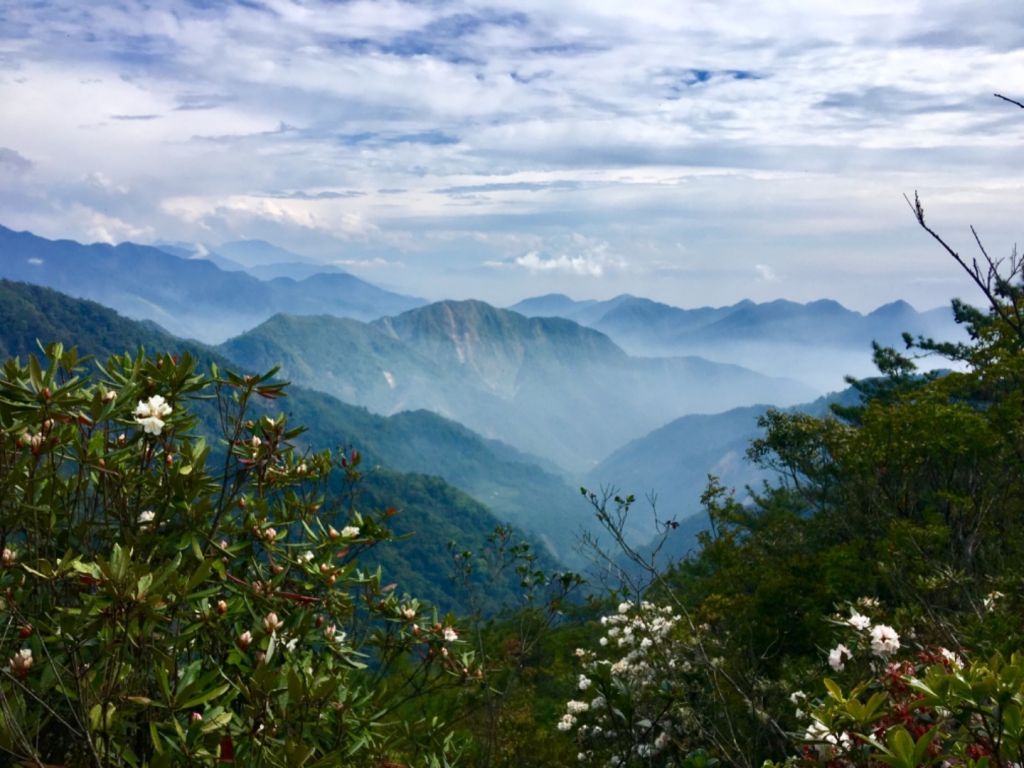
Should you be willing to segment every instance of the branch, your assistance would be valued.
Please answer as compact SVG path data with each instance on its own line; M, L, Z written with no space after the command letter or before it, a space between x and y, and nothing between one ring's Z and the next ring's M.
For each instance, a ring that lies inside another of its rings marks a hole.
M1020 338L1024 341L1024 328L1019 321L1008 314L1005 307L996 294L1002 279L999 273L999 262L994 261L989 257L973 227L971 230L987 264L987 272L983 275L977 260L972 259L970 264L957 252L934 230L926 224L923 207L916 192L912 203L907 195L903 195L919 224L962 268L983 293L992 309L1016 334Z
M1024 103L1007 97L997 93L992 94L997 98L1024 109Z

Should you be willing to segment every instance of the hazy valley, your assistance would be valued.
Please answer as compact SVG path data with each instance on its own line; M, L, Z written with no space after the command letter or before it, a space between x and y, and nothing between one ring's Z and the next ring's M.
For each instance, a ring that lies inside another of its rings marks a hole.
M768 478L745 460L745 447L757 432L757 419L768 407L793 407L821 413L822 384L856 373L873 340L894 344L902 334L948 336L955 332L947 311L919 312L899 301L862 316L828 300L805 304L780 301L688 310L627 295L606 301L575 301L559 294L531 298L504 310L479 301L426 302L380 289L333 267L324 272L304 257L259 241L225 244L225 256L205 246L84 245L0 229L0 275L97 301L139 322L117 317L99 306L5 282L6 319L0 344L7 354L28 354L36 340L61 339L95 355L132 347L194 349L207 358L250 372L280 366L280 375L298 385L288 407L311 427L311 443L359 447L373 463L396 471L434 474L473 497L495 516L537 537L553 556L577 566L582 563L574 549L580 531L592 528L591 511L579 495L579 485L657 495L660 515L688 519L690 535L700 528L700 493L712 473L739 494ZM649 511L638 507L628 530L638 544L655 534ZM681 553L693 544L690 537L676 547Z

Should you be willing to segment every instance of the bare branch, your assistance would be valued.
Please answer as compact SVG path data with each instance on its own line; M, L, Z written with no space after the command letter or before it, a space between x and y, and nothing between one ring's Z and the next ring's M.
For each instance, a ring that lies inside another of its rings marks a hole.
M975 229L970 228L987 266L986 270L982 270L975 258L969 263L956 251L934 230L926 223L923 208L916 190L913 202L905 195L904 196L920 226L960 265L986 297L990 307L1016 334L1020 339L1024 340L1024 328L1019 317L1013 317L1008 313L1004 304L999 298L1000 286L1006 282L999 272L1000 262L989 257Z
M1022 108L1024 108L1024 103L1007 97L997 93L992 94L997 98Z

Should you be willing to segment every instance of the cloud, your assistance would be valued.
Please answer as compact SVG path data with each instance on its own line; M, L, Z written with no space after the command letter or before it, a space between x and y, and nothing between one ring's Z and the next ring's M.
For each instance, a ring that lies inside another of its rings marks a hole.
M378 257L365 259L342 259L331 262L333 264L341 267L374 269L381 268L391 268L402 267L405 265L400 261L394 261Z
M760 280L767 282L777 282L779 279L774 270L770 266L762 264L756 264L755 268Z
M669 0L611 3L586 0L449 0L425 3L400 0L272 0L213 3L188 0L56 0L5 5L0 32L0 178L0 221L60 236L114 238L153 236L165 240L260 237L323 254L358 247L351 259L367 267L401 254L406 289L496 296L537 282L611 275L635 292L680 302L733 301L755 291L848 291L880 303L905 284L883 278L899 264L921 274L919 303L941 303L944 273L908 220L899 194L918 188L953 227L981 224L994 242L1013 238L1021 116L987 94L1024 95L1024 37L1018 0L991 0L983 14L957 0L914 5L874 0L843 4L798 0L782 5L743 0L691 0L684 13ZM854 269L884 275L872 284L809 278L811 265L835 272ZM726 256L728 279L714 265Z
M611 271L621 271L628 267L627 262L611 253L610 245L606 242L587 238L577 233L571 237L565 248L554 252L538 250L532 250L505 260L499 261L490 260L485 262L485 266L498 269L509 268L521 268L532 274L559 273L591 277L602 277Z
M0 174L6 173L13 175L15 174L20 175L28 172L32 169L33 164L30 160L14 150L9 148L0 146Z

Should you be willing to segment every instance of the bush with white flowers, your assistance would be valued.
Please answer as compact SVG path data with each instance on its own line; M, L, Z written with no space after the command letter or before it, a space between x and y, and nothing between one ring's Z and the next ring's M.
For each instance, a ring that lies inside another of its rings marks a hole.
M330 503L324 480L339 464L351 482L358 478L356 456L303 455L292 444L301 431L255 402L270 403L285 393L268 375L199 374L191 357L114 357L99 370L83 367L73 352L54 345L43 360L7 361L0 377L0 764L82 766L378 766L397 760L442 765L451 747L444 724L407 708L423 692L476 679L477 666L451 619L443 619L359 566L360 553L390 536L380 517ZM196 433L198 408L224 429L219 449Z
M925 765L967 766L1020 764L1024 746L1024 656L994 654L990 658L972 660L948 648L928 646L913 648L890 626L876 621L860 611L877 612L878 603L864 598L833 620L845 638L828 653L828 664L834 676L825 677L823 695L813 698L800 691L791 698L800 719L806 720L801 755L786 761L789 766L848 768L865 765L887 765L896 768L914 768Z
M686 706L684 676L693 666L687 658L695 652L680 617L670 606L658 606L646 601L635 603L626 601L619 604L615 612L600 619L602 631L596 652L578 648L576 654L580 664L576 696L566 703L564 713L555 724L558 730L574 735L578 742L580 764L597 766L670 765L692 742L694 713Z

